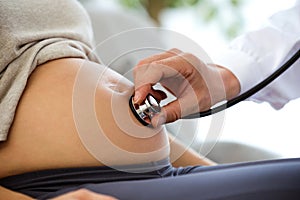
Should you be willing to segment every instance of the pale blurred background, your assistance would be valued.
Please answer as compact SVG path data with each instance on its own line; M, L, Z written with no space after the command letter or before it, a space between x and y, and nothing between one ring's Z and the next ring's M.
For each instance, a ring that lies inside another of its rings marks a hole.
M175 31L184 35L198 43L209 55L212 59L220 54L226 47L232 39L246 31L255 30L265 23L267 18L277 11L291 7L295 1L291 0L206 0L143 0L97 0L103 9L112 10L122 10L131 15L137 17L142 15L151 20L153 24ZM300 99L288 103L282 110L277 111L273 109L266 103L259 104L251 102L243 102L226 111L225 122L220 133L220 141L226 141L235 142L261 148L276 153L283 158L296 157L300 157L300 121L299 123ZM211 117L199 119L199 131L206 132L210 126L211 121ZM198 139L203 140L203 135L199 134ZM84 3L91 0L82 0Z

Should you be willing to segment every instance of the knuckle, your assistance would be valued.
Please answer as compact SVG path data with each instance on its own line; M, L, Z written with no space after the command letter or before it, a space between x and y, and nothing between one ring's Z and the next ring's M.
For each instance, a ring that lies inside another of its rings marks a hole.
M183 52L177 48L173 48L168 51L169 52L173 53L178 54Z
M156 61L152 61L150 65L148 66L152 69L156 69L167 64L166 63L164 60L158 60Z
M184 53L184 57L190 61L194 61L192 62L198 61L199 63L200 59L198 57L193 54L188 52L189 53Z
M199 60L196 56L191 53L184 53L183 56L184 59L188 61L191 65L194 65L199 62Z
M174 68L177 64L178 66L178 62L176 60L172 59L170 60L163 60L155 61L150 64L153 66L151 66L153 70L154 70L154 69L159 71L169 68Z
M161 70L162 71L167 67L169 67L168 63L167 63L163 60L157 60L159 61L155 61L151 62L151 63L148 68L147 71L149 73L156 74L160 74Z
M194 69L200 72L204 70L203 68L205 68L205 64L197 57L194 54L190 53L186 53L182 56L185 61L188 62L189 66Z
M184 56L188 58L193 58L194 56L192 53L186 52L182 54L184 55Z

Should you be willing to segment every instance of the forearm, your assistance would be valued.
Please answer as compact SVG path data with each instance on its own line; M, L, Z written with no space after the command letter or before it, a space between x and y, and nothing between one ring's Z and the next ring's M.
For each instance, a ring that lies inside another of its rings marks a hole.
M180 141L175 138L170 134L169 133L170 147L170 158L174 167L194 166L197 165L205 165L207 166L216 165L216 163L206 158L190 148L186 148Z
M229 100L235 97L239 94L241 89L240 87L240 83L236 76L229 70L224 67L219 65L215 65L218 69L222 78L223 84L224 82L224 87L226 94L226 100Z
M31 200L34 199L30 197L13 191L5 188L1 186L0 187L0 199L18 200Z

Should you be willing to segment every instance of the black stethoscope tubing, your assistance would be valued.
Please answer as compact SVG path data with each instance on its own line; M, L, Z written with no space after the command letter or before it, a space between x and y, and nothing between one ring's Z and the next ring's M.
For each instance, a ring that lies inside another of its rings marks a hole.
M222 111L242 101L243 101L256 93L265 87L278 77L288 69L299 59L300 55L300 49L298 49L298 51L289 59L279 68L269 76L265 79L247 91L221 105L202 112L196 113L183 117L181 118L184 119L191 119L205 117Z

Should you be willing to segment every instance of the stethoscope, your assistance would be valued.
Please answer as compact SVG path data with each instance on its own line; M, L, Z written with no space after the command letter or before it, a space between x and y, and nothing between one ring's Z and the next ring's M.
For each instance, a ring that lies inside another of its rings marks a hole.
M226 109L248 98L259 91L265 87L282 74L289 68L299 59L300 55L300 49L288 60L278 69L269 76L259 83L247 91L221 105L202 112L195 113L181 118L184 119L190 119L199 118L211 115L217 113ZM133 103L133 95L130 97L129 104L132 111L136 118L145 126L151 125L151 120L153 116L157 114L161 111L161 107L156 99L149 93L148 95L142 104L138 105Z

